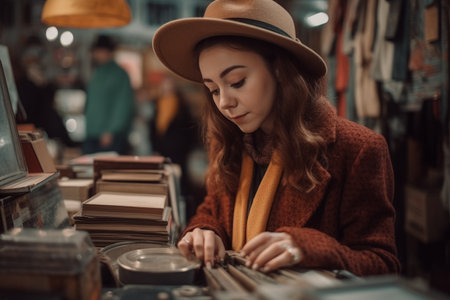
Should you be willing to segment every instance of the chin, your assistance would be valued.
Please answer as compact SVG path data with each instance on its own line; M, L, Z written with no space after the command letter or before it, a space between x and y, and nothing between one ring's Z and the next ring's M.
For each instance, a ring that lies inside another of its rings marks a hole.
M249 127L245 126L238 126L239 129L244 133L249 134L254 132L257 131L258 128Z

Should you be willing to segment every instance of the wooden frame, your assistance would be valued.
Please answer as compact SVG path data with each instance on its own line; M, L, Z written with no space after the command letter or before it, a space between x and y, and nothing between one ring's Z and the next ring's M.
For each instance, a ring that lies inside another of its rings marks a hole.
M5 45L0 45L0 61L3 65L3 71L5 78L7 86L8 92L12 106L12 107L14 114L16 114L18 110L19 97L14 77L10 58L9 54L8 49Z
M12 108L9 92L2 63L0 62L0 187L15 180L21 178L26 177L28 173L20 142Z

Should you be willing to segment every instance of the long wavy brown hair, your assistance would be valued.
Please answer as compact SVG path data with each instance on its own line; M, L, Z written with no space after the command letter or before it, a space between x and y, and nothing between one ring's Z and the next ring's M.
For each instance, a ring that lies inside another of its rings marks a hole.
M290 53L274 45L262 41L241 37L221 36L207 39L198 44L196 50L197 58L201 51L211 46L219 44L236 49L255 52L263 57L269 69L275 76L277 83L276 100L274 101L275 121L272 134L274 143L281 159L281 163L284 169L285 182L299 190L308 192L314 188L319 181L313 171L313 167L317 161L326 162L325 153L325 141L314 128L314 118L318 116L317 101L323 94L324 88L324 78L312 78L302 71L302 66ZM240 175L241 157L243 149L242 132L237 126L223 116L216 106L208 90L204 88L208 98L203 107L203 137L209 153L209 169L207 177L207 184L214 188L225 187L227 193L234 196L237 190Z

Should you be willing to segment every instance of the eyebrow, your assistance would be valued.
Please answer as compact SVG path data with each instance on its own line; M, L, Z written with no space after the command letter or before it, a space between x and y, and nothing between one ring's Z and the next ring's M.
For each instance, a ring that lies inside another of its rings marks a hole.
M234 65L232 66L231 66L222 71L219 76L222 78L224 77L233 70L239 68L245 68L245 66L243 65ZM212 80L204 77L203 82L212 82Z

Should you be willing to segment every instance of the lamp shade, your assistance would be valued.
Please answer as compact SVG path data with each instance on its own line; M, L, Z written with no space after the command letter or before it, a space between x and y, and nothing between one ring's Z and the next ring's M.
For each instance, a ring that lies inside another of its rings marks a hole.
M127 25L131 20L131 13L128 4L123 0L46 0L42 12L41 19L44 24L64 27L87 28L94 28L117 27Z

